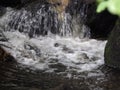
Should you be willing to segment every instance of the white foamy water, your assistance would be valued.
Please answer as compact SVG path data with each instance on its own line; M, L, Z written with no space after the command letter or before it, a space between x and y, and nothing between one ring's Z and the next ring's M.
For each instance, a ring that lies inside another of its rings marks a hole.
M91 72L97 69L102 65L104 64L104 56L103 58L105 43L106 45L106 41L100 41L86 38L82 39L75 37L70 36L64 37L66 36L63 37L56 35L51 34L51 33L45 36L41 36L30 38L29 38L27 34L21 33L18 31L17 30L9 31L6 30L4 33L5 37L10 41L6 42L0 42L1 43L9 47L5 48L7 47L4 48L13 55L20 64L36 70L37 69L41 70L45 70L47 72L54 72L58 71L58 73L66 72L68 73L68 77L72 76L68 72L74 71L77 72L90 72L89 75L87 76L97 76L101 74L103 73L99 73L98 74L99 70L94 73L95 72ZM0 25L3 26L7 26L10 16L8 16L13 14L11 13L15 11L8 10L8 11L0 20L1 21ZM85 35L83 33L85 32L87 28L84 26L81 28L83 29L81 35ZM75 26L74 26L75 28L79 26ZM74 24L76 25L76 23L72 23ZM0 28L1 30L3 29L1 28Z
M104 49L106 42L107 41L99 41L92 39L83 39L68 37L70 38L52 35L43 37L34 38L30 39L25 35L16 31L17 32L6 32L4 33L7 38L9 38L9 43L7 42L11 48L11 50L9 50L19 63L29 66L31 68L49 71L53 71L59 68L51 67L49 66L53 65L58 64L58 63L65 66L66 67L65 71L69 71L73 70L79 72L87 71L91 71L98 68L99 67L104 64L104 59L103 57Z

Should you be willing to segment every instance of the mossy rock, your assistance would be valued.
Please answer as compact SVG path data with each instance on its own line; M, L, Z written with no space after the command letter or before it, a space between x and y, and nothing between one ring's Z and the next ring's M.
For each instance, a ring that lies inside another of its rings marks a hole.
M116 68L120 68L120 18L119 18L112 32L111 33L111 34L106 45L105 50L104 56L105 58L105 64L112 67Z

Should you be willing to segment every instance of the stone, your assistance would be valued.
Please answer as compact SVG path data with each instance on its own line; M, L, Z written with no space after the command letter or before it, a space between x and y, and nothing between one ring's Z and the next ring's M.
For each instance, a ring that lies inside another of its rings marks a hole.
M111 34L106 45L105 50L104 56L105 58L105 64L111 67L118 68L120 68L120 20L119 18L112 32L111 33Z
M0 47L0 58L2 61L11 62L9 61L14 61L15 59L11 54L7 52L4 48Z
M49 65L49 67L55 69L54 71L57 72L66 72L64 71L68 68L66 66L61 63L56 63L58 64L53 64Z
M1 0L0 2L0 6L9 7L7 6L14 7L19 4L21 4L21 0Z
M87 25L90 27L91 31L91 38L108 38L108 37L114 26L117 19L117 16L112 15L107 11L105 11L99 14L95 13L96 14L92 16L92 15L87 19L88 21L87 20ZM89 17L89 12L88 15Z
M0 6L0 17L4 15L6 11L6 9L4 7Z
M86 9L86 13L85 11L86 17L85 24L89 26L87 27L89 27L91 31L90 30L91 34L91 38L99 39L104 38L102 39L107 39L114 26L116 21L118 18L117 16L111 14L106 10L100 13L97 13L96 10L97 6L96 3L92 2L87 2L87 6L88 5Z
M0 2L0 6L5 7L9 7L20 8L24 6L29 3L36 1L38 0L36 0L1 0ZM43 1L41 0L39 0L39 1Z

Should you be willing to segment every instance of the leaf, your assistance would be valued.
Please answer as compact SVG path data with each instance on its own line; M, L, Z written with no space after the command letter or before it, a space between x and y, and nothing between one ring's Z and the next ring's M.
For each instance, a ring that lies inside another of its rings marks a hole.
M97 12L99 13L103 11L107 8L107 1L104 1L100 3L97 8Z
M99 2L97 9L98 14L99 13L106 9L107 8L109 12L115 15L116 15L120 16L120 0L97 0L98 4Z
M120 17L120 0L109 0L108 3L108 11L112 13L112 14L119 15Z

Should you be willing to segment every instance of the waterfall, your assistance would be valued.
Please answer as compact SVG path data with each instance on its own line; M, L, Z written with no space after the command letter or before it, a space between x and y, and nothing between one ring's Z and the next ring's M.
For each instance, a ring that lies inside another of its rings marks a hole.
M0 7L0 66L0 90L59 90L104 90L108 89L113 90L119 90L119 70L115 70L104 66L104 50L106 41L102 40L92 39L90 35L90 30L88 26L83 23L86 23L89 16L87 16L88 11L87 11L90 6L86 6L88 5L83 2L86 1L91 2L96 0L15 0L18 1L23 1L21 7L23 8L17 7L13 8L7 7ZM10 4L5 0L1 0L7 4ZM91 21L94 17L87 22L92 22ZM9 0L11 6L12 1ZM94 14L90 10L90 14ZM98 20L94 22L97 23ZM116 81L115 83L112 81Z
M6 12L0 19L0 30L3 32L0 37L4 38L2 36L4 33L4 37L8 40L0 42L1 44L5 45L4 48L14 56L20 65L24 65L33 69L37 69L44 70L47 72L55 72L60 71L57 73L67 73L78 72L91 71L96 69L97 71L94 73L101 73L98 69L100 66L104 64L103 57L104 48L106 41L98 41L93 39L89 39L90 35L90 31L88 27L84 25L82 20L85 20L86 15L81 11L87 10L85 5L79 10L71 12L72 9L69 9L70 5L66 10L60 11L56 11L59 9L53 4L45 3L36 3L38 4L28 6L18 10L10 8L6 8ZM62 69L59 70L59 65ZM9 48L6 47L11 47Z
M33 7L33 9L34 11L28 9L30 8L23 8L20 10L12 10L7 19L9 20L6 24L5 31L18 31L27 35L30 37L34 37L42 35L48 35L48 33L59 34L57 35L66 36L72 36L84 38L84 37L88 37L90 36L90 32L88 28L87 30L87 27L85 32L84 29L85 25L82 24L80 14L78 15L70 15L70 13L67 13L64 11L60 13L55 10L54 8L55 7L50 5L46 5L42 4L44 5L36 5L36 7Z

